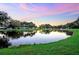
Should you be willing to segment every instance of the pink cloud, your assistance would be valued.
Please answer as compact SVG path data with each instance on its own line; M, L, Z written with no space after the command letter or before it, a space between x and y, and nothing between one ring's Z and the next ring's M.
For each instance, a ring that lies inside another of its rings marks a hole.
M31 9L25 4L21 4L21 6L20 6L24 11L28 9L30 11L35 11L33 12L35 13L31 12L27 15L22 18L24 18L31 19L45 16L48 16L53 15L51 16L61 14L66 12L70 12L74 11L79 10L79 4L58 4L53 7L55 8L51 7L50 9L46 6L32 6ZM75 15L77 13L76 11ZM51 6L53 6L52 4ZM41 13L38 13L39 12ZM73 13L74 15L74 12Z
M29 7L28 4L21 3L19 6L22 10L27 11L27 10L32 11L37 11L35 12L44 11L48 11L50 9L46 6L33 6ZM30 4L31 4L31 3L30 2Z
M39 11L37 12L42 11L45 12L43 11L48 11L50 9L46 6L33 6L32 9L32 11Z
M51 11L57 12L55 13L59 12L63 13L61 12L67 12L72 11L79 10L79 3L78 5L76 4L60 4L59 6L55 6L57 7L55 8Z
M21 10L26 11L28 10L28 6L24 3L20 3L22 4L19 4Z
M50 9L52 10L50 10L43 14L43 15L48 16L53 15L51 16L61 14L67 12L73 12L73 13L78 10L79 10L79 4L61 4L53 8Z

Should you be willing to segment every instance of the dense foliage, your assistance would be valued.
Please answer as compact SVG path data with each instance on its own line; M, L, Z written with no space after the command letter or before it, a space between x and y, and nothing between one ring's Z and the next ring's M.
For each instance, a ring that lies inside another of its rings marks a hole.
M10 18L6 12L0 11L0 27L9 28L15 29L16 28L24 28L22 27L27 28L25 27L30 28L36 28L37 27L34 23L30 22L21 22L17 20L12 20L14 19Z
M68 24L64 25L64 27L69 28L79 28L79 17L77 20L71 23L66 23Z

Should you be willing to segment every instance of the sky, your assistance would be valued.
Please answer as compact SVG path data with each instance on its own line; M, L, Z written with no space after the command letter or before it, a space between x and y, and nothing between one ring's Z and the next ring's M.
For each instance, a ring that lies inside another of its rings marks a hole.
M55 24L55 26L60 25L61 25L72 22L76 20L77 20L77 19L79 16L79 3L0 3L0 11L4 11L8 13L8 14L12 19L21 21L32 22L36 24L38 26L42 24L50 24L54 26Z

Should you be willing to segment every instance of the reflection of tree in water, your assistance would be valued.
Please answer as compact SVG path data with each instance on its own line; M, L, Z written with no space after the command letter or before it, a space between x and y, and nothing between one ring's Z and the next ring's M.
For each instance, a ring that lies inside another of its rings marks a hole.
M0 37L0 48L8 48L8 46L12 45L8 42L9 40L3 36L3 38Z
M35 35L36 31L27 32L25 35L24 32L18 31L9 31L5 33L6 36L14 39L17 38L19 38L23 36L26 37L27 36L31 36Z
M25 35L24 33L24 37L29 36L33 37L31 36L35 35L36 32L27 32Z
M0 37L0 48L9 48L7 47L11 45L11 43L9 43L9 39L12 38L13 39L18 38L22 36L26 37L27 36L31 36L35 35L36 32L35 31L31 32L33 31L29 32L26 33L28 34L23 35L23 32L17 31L10 31L6 32L4 33L5 32L0 32L0 33L6 35L2 37Z
M73 35L73 32L72 31L64 30L56 30L59 32L63 32L67 34L68 35Z
M15 31L8 31L7 33L6 31L6 36L13 38L18 38L22 36L23 34L23 32Z
M41 30L40 33L48 34L53 31L51 30Z

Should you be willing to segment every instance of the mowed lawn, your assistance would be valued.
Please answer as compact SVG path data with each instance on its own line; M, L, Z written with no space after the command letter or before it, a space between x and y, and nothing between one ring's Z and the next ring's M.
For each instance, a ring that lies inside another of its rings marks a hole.
M69 31L73 31L74 34L70 37L64 40L63 40L56 42L47 44L43 44L31 45L26 45L17 47L7 48L0 49L0 54L3 55L26 55L24 54L29 55L75 55L79 54L79 29L73 29Z

